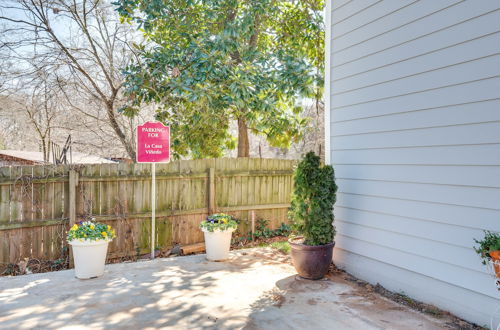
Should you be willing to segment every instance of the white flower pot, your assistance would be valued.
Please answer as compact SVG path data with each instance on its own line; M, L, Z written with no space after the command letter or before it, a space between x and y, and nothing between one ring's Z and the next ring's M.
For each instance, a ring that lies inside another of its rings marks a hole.
M103 276L108 245L110 240L89 241L85 240L81 241L77 240L67 242L72 246L75 269L75 276L80 279L88 279Z
M235 229L231 229L223 231L217 230L210 232L204 229L202 229L205 238L206 256L207 260L214 261L219 261L228 259L229 255L230 246L232 233Z

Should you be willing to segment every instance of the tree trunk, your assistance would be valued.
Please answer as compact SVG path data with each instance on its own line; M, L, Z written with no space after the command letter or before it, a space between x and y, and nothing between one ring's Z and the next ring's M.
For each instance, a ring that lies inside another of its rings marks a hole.
M41 138L42 152L43 156L43 160L45 163L48 162L48 157L47 144L48 144L45 138L43 137Z
M249 144L248 129L245 120L241 118L238 118L238 157L249 157Z
M134 163L136 160L136 154L134 146L129 143L125 135L121 129L115 117L114 109L113 109L112 105L107 104L107 112L108 118L112 127L119 139L121 143L124 147L128 155Z
M49 162L49 156L50 144L50 140L45 140L41 143L43 143L43 155L44 161L45 163Z

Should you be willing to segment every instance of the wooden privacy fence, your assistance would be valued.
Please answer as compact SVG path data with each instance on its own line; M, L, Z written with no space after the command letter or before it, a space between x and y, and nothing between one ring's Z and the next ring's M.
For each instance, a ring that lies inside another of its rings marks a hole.
M11 263L16 263L25 258L52 260L60 258L67 250L65 235L71 221L78 221L95 217L97 221L104 222L116 228L117 238L110 244L108 258L113 258L145 254L150 250L151 218L151 164L101 164L95 165L0 167L0 269ZM292 175L295 161L274 159L224 158L220 159L188 160L156 165L157 192L156 211L156 249L165 249L177 244L185 245L203 241L203 234L198 228L199 222L210 213L227 212L242 220L240 228L243 233L248 230L251 211L255 211L257 218L270 220L270 227L275 228L287 220L287 215L293 183Z

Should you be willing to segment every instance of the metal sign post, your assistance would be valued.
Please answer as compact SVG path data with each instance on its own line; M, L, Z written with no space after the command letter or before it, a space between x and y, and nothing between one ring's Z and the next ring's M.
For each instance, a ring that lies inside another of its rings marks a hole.
M155 259L155 238L156 230L155 226L156 212L156 163L167 163L170 159L170 128L159 122L147 122L142 125L137 125L137 163L151 163L151 174L152 178L151 195L151 259Z
M155 215L156 206L156 163L152 163L151 166L152 177L151 196L151 205L152 211L151 222L152 226L151 237L151 259L155 258L155 224L156 214Z

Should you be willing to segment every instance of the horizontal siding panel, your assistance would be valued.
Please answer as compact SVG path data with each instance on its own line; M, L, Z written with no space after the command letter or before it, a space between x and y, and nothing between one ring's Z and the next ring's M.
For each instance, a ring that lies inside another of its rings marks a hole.
M345 235L339 234L336 237L336 244L341 248L366 257L383 262L427 276L431 277L438 280L445 281L459 287L477 292L492 297L497 297L498 294L494 288L491 277L489 275L457 266L413 254L406 253L401 251L384 246L372 243L365 240L354 239Z
M458 146L432 147L399 148L383 149L347 150L333 150L331 157L333 164L385 164L394 165L398 164L407 165L477 165L498 166L500 163L500 145L480 145Z
M367 26L371 27L380 25L385 26L390 23L387 20L394 16L398 12L411 7L419 2L418 0L406 0L397 2L389 1L383 1L358 14L355 19L345 20L335 25L332 30L332 38L335 42L339 39L358 35L354 33Z
M343 78L332 75L332 94L337 94L355 89L368 87L377 84L407 77L424 72L435 70L459 64L465 62L475 60L481 57L491 56L500 53L500 31L460 44L406 60L387 65Z
M379 0L365 0L363 1L352 1L344 5L336 6L334 5L332 12L331 19L332 25L334 26L347 19L353 17L358 14L377 4L383 1Z
M388 288L410 289L417 297L431 297L427 301L483 324L489 321L489 317L479 305L500 303L491 277L473 250L474 238L483 238L483 230L500 231L500 24L500 6L497 1L386 1L376 4L332 24L331 85L330 124L331 162L335 169L339 189L334 210L337 229L335 258L340 257L340 266L345 265L348 271L359 270L359 276L388 284L401 283ZM366 5L360 1L350 3L351 9ZM432 287L444 289L432 291Z
M361 224L346 222L343 218L336 220L336 226L341 235L386 247L406 253L419 256L466 269L470 271L481 273L488 275L488 271L487 267L483 266L472 248L470 243L467 248L425 238L417 237L413 234L413 227L407 228L408 234L403 234L392 231L383 230ZM466 287L470 289L475 289L472 287Z
M336 44L333 50L334 67L377 52L396 47L402 44L421 39L434 33L446 31L448 29L452 30L462 28L467 22L484 23L486 22L491 23L492 18L486 14L498 9L497 2L487 2L483 5L479 6L473 1L464 1L444 11L439 11L416 22L403 26L399 29L393 30L387 33L382 34L377 37L367 40L352 47L342 44L342 42Z
M369 180L392 181L454 185L472 186L493 187L500 187L500 166L429 166L423 165L419 166L411 165L404 166L398 165L335 165L335 174L338 179L352 179L352 178Z
M435 108L458 104L462 104L486 100L496 99L499 97L500 77L496 77L478 81L474 81L442 88L429 90L398 97L389 98L365 103L360 103L338 108L337 104L341 103L341 96L332 98L332 104L331 119L333 122L342 121L387 114ZM335 124L331 131L335 133Z
M331 0L332 4L332 13L337 10L345 6L351 2L356 1L357 0Z
M482 230L487 230L498 231L500 226L499 222L500 216L500 211L496 210L474 208L461 205L451 205L409 200L385 198L378 196L356 195L339 193L337 196L336 210L340 207L356 209L375 213L420 219L424 221L431 221L446 224L466 227L476 232L477 229Z
M477 255L471 248L473 244L473 238L478 238L483 236L483 231L476 229L472 230L469 228L453 225L421 220L412 218L383 214L367 211L341 207L335 207L335 221L337 228L340 232L347 233L338 226L339 223L346 222L361 226L370 227L389 232L396 233L403 236L410 236L442 243L462 248L461 253L454 253L453 259L456 264L482 272L488 271L481 263Z
M342 136L336 136L332 137L331 142L338 150L349 149L383 148L406 147L429 146L479 144L500 143L500 140L496 133L500 131L500 122L485 123L431 128L422 128L410 130L404 130L392 132L380 132L364 134L357 134Z
M387 114L384 115L340 122L336 123L331 132L333 137L335 136L357 134L365 134L375 132L392 131L430 127L437 127L475 123L480 123L500 120L500 112L494 109L500 109L500 94L498 99L477 102L425 110Z
M342 62L340 54L332 55L332 79L340 79L370 70L411 59L436 51L447 48L500 31L497 23L500 17L499 10L476 19L467 21L449 28L399 45L395 47L374 51L370 54L365 56L359 56L359 54L355 54L350 58L345 58Z
M332 13L337 10L338 10L343 7L356 0L331 0L332 5L332 9L331 11Z
M421 73L408 77L354 90L336 95L335 93L331 95L335 100L335 107L340 107L363 102L370 102L386 98L394 97L407 94L459 84L465 81L474 81L495 76L500 76L500 55L496 55L487 57L456 65L450 66L436 70Z
M446 0L442 1L435 1L427 4L421 1L385 1L378 5L371 8L358 16L356 20L347 20L333 27L335 32L343 34L341 38L334 39L338 46L335 52L340 52L344 49L382 35L397 29L401 29L407 25L414 24L428 16L436 13L454 5L458 5L462 1L452 0ZM357 29L350 33L346 33L349 25L352 25L354 21L363 22L368 22L374 18L378 19Z
M444 281L439 280L395 266L356 254L340 248L337 245L334 251L334 259L337 266L343 269L347 269L352 274L360 278L363 278L374 285L379 283L389 290L396 292L402 292L413 298L427 303L431 303L462 317L478 324L485 324L489 323L490 317L495 311L498 305L498 299L494 298L469 290L460 290L455 286Z
M471 187L440 185L422 184L399 182L376 181L341 179L337 179L337 183L340 192L345 193L364 195L382 196L390 198L413 200L428 202L459 205L500 210L500 188L493 188Z

